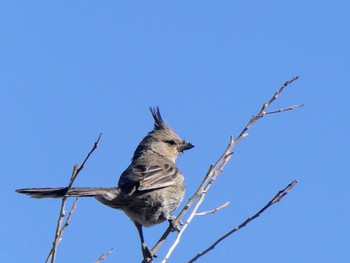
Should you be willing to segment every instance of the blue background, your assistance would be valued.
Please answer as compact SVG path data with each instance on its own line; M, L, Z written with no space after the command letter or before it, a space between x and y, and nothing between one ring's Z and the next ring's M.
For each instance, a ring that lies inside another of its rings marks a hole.
M200 183L210 164L216 161L227 145L230 135L238 135L248 121L286 80L298 74L300 79L288 87L271 109L276 109L302 103L306 107L289 112L267 116L254 125L248 136L234 148L234 156L207 195L201 211L209 210L231 200L230 206L213 215L195 218L169 262L185 262L222 235L256 212L281 189L294 179L300 181L291 193L249 225L222 243L198 262L350 262L349 239L349 131L350 1L205 1L4 1L0 3L0 89L1 151L0 223L1 262L43 262L51 246L60 204L59 200L35 200L15 193L14 189L29 187L64 186L68 183L73 165L82 161L99 134L104 133L99 146L76 182L75 186L114 186L121 173L128 165L135 146L154 127L147 107L159 105L164 119L185 139L197 146L178 158L178 165L186 177L187 199ZM123 213L108 208L91 199L80 199L71 224L65 232L58 250L57 262L93 262L112 246L116 250L103 262L140 262L141 256L136 229ZM145 230L147 244L153 245L168 224L163 224ZM158 253L160 258L164 255L174 234Z

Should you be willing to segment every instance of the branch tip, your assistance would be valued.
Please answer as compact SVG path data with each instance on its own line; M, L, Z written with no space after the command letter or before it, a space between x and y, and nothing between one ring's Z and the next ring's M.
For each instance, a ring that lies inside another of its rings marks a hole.
M113 252L114 248L112 247L110 250L105 253L102 254L95 263L98 263L102 261L103 260Z
M230 143L231 145L234 141L234 138L231 134L230 139Z
M211 210L203 212L197 213L195 213L195 216L202 216L210 214L213 214L222 209L227 207L230 203L229 201L224 204Z
M203 251L199 253L194 257L190 260L189 259L188 263L192 263L212 250L220 243L234 233L238 231L247 225L252 221L257 218L266 210L271 206L276 203L276 198L281 199L290 192L297 182L297 180L293 180L289 185L282 190L279 191L265 206L252 216L248 218L238 226L237 226L224 235L219 238L207 248Z
M70 223L71 218L76 208L77 198L73 203L73 205L67 217L66 221L63 226L62 223L63 220L66 215L65 207L67 199L67 198L68 197L64 196L61 201L61 205L59 214L58 219L56 224L56 228L54 240L52 244L52 247L46 259L45 263L49 262L54 263L56 257L58 244L61 242L63 232L65 229ZM84 167L85 164L88 160L97 147L98 143L99 142L102 135L102 133L100 133L97 140L95 141L93 146L82 163L81 165L77 164L74 165L71 177L68 185L67 187L68 191L72 186L79 173L81 172Z

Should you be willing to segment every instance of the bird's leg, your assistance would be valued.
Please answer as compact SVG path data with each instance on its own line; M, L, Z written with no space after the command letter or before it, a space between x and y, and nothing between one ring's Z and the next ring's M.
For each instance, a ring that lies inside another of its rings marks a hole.
M144 240L142 228L142 225L137 222L134 222L135 225L138 231L139 237L140 237L142 253L144 258L144 261L142 262L152 262L153 257L156 257L156 255L152 255L152 251L151 250L146 244Z
M180 226L184 225L183 224L181 221L175 224L175 220L177 217L172 215L168 215L167 218L167 219L169 222L173 232L174 231L180 232L181 228Z

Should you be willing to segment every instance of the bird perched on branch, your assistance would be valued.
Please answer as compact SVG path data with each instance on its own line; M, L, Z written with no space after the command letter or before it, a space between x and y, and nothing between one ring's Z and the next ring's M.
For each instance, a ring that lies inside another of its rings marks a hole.
M122 210L134 223L137 228L140 238L143 257L152 259L153 255L145 243L143 235L142 226L148 227L162 222L168 220L170 223L176 218L170 214L176 209L183 199L185 192L184 176L175 164L176 159L179 154L194 147L191 143L183 140L176 134L174 130L163 121L158 107L156 108L150 108L154 121L154 128L140 143L136 149L132 158L131 163L127 169L121 175L117 187L105 188L98 187L94 188L69 188L65 187L49 188L33 188L21 189L15 190L19 193L26 194L34 198L61 198L65 196L70 197L94 197L100 202L110 207Z

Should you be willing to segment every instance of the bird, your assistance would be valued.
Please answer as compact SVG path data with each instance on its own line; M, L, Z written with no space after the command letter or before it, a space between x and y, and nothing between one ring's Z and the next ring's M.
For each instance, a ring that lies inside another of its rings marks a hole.
M150 227L154 225L159 224L167 220L172 225L173 229L177 227L172 224L176 217L171 214L179 205L183 199L185 194L185 186L184 177L182 173L176 165L177 156L181 153L194 147L191 143L180 138L174 130L167 124L163 120L158 106L149 108L154 121L154 128L141 141L134 152L130 164L120 176L118 183L116 187L81 187L28 188L22 189L17 189L16 192L29 195L34 198L52 198L75 197L93 197L103 204L112 208L121 210L129 217L136 227L140 239L142 254L144 259L152 260L154 256L145 242L143 232L143 227Z

